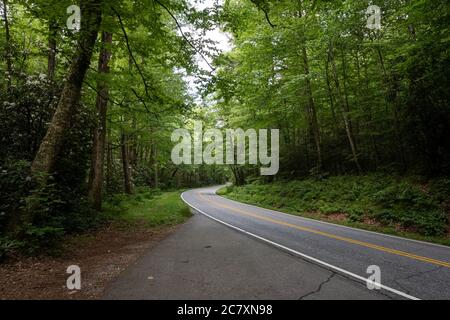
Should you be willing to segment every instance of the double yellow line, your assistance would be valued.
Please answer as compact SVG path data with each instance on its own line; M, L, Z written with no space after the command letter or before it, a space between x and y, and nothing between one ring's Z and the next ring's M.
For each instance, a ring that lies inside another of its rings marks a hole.
M217 206L248 216L261 220L288 227L302 231L311 233L333 239L341 241L358 245L376 250L393 254L436 265L448 268L450 269L450 263L401 251L353 239L336 235L329 233L301 226L278 220L263 216L253 213L237 208L224 204L218 203L206 198L200 193L198 193L199 197L205 201Z

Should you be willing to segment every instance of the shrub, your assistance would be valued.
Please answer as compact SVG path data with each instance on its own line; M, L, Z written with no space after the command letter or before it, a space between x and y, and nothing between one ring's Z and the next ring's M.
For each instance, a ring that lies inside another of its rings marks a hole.
M0 237L0 262L4 260L8 254L14 251L22 246L22 243L16 240L13 240L6 237Z
M7 163L0 167L0 232L6 232L7 227L19 222L12 220L17 220L19 207L20 208L24 203L23 197L27 195L31 186L30 175L29 177L30 163L27 161L19 160L11 163Z
M48 183L38 183L30 179L30 164L34 157L46 132L60 95L61 86L47 79L44 75L17 77L17 83L10 93L0 92L0 138L2 142L0 146L0 232L24 243L23 247L33 251L40 247L46 248L57 242L64 234L82 231L97 225L102 219L90 210L84 195L86 194L86 179L90 156L94 114L90 107L82 104L76 108L77 112L72 115L70 128L55 166L54 174L48 178Z
M365 176L344 176L313 178L304 180L287 182L281 181L263 185L259 184L251 184L241 187L235 187L228 192L229 196L237 200L275 208L281 208L288 212L294 213L319 212L324 214L345 213L350 221L358 222L367 216L375 219L387 225L398 225L428 236L439 236L445 233L447 226L447 217L439 204L449 198L450 184L449 179L442 179L433 183L430 187L431 195L428 195L418 187L404 179L399 181L395 177L379 174L373 174Z

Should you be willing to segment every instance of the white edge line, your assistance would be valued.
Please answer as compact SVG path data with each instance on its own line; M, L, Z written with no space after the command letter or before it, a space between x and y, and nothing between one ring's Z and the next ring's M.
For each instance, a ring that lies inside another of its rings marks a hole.
M321 265L338 272L349 276L357 279L366 283L370 282L370 283L383 289L408 299L413 300L422 300L418 298L376 282L371 281L363 277L351 272L307 255L295 250L252 233L238 227L232 225L214 217L197 208L185 200L184 196L185 192L181 194L181 198L188 206L204 215L209 218L215 221L240 232L270 244L281 249L289 252Z
M266 208L260 207L253 205L226 198L217 194L220 189L216 189L218 190L214 191L217 196L223 199L240 204L246 206L266 210L275 213L289 216L300 220L304 220L317 223L322 224L339 227L356 231L364 232L368 233L387 237L397 239L433 246L448 249L450 250L450 246L429 242L420 240L412 239L404 237L381 233L379 232L362 229L343 225L328 222L310 218L305 217L291 214L287 213Z

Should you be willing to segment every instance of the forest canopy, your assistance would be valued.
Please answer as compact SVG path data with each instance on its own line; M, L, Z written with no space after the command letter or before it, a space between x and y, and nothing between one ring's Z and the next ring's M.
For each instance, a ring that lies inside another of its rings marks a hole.
M324 179L330 176L382 173L391 176L418 176L420 181L449 177L450 171L450 3L444 0L352 0L336 1L314 0L223 0L201 9L196 1L180 0L0 0L1 25L0 102L0 237L45 243L64 234L90 228L100 217L104 203L114 194L134 194L139 188L176 189L232 182L239 186L257 180L268 182L309 178ZM237 128L280 130L280 170L276 176L260 177L258 165L175 165L171 159L173 130L182 128L191 130L198 119L207 127L222 130ZM216 29L230 38L230 50L218 50L219 44L205 35ZM371 5L380 9L378 18L372 18ZM380 24L370 28L370 19Z

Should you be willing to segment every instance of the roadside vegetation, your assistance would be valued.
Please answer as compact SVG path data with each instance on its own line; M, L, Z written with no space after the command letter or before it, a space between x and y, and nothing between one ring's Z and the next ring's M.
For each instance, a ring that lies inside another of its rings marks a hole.
M191 215L191 211L181 199L180 192L174 191L162 192L158 190L144 189L132 197L125 195L116 195L112 197L110 201L105 204L105 213L119 223L127 224L142 223L149 227L164 227L173 226L185 222Z
M185 222L191 215L190 209L182 201L180 197L180 191L162 191L158 189L144 188L139 188L134 195L118 194L110 196L104 204L105 208L101 213L88 217L86 211L74 211L65 218L59 217L53 226L38 227L29 227L23 233L27 236L20 240L4 237L0 238L0 261L10 255L22 254L29 255L39 255L43 254L58 256L64 254L65 250L76 244L80 239L89 238L89 234L107 229L111 232L111 228L125 230L132 232L138 231L166 229Z
M112 219L143 220L151 226L168 225L184 221L187 214L174 194L157 191L183 189L223 183L231 178L237 187L229 191L229 197L298 214L320 215L349 224L363 224L393 232L406 232L423 237L445 238L447 227L446 204L448 200L450 169L450 1L349 0L337 1L313 0L236 0L208 1L210 8L195 6L205 1L183 0L79 0L83 21L78 29L70 27L72 19L67 10L75 2L66 0L2 0L0 4L0 210L0 258L17 251L32 255L53 254L68 236L88 233L103 226ZM192 130L196 120L202 121L204 129L279 129L280 164L277 176L263 180L274 184L259 183L259 165L226 165L186 164L178 166L172 160L172 132L181 128ZM380 6L382 28L368 28L367 8L372 5ZM223 30L231 41L226 51L219 49L224 45L206 37L212 30ZM407 177L422 176L419 182Z
M60 238L58 242L49 247L46 251L40 250L40 254L28 255L18 254L17 247L14 252L9 252L9 258L0 263L0 298L5 299L55 299L59 300L74 299L80 300L91 299L100 299L109 282L116 277L175 230L178 224L182 223L190 217L190 212L180 198L180 191L163 191L146 188L139 188L133 196L118 194L107 198L101 220L96 226L78 233L67 234ZM83 269L83 291L70 291L65 287L67 266L75 264ZM18 243L20 250L25 251L27 243Z
M231 199L295 215L337 223L355 227L450 245L448 201L450 197L450 180L446 179L435 180L425 185L413 179L397 178L387 175L374 174L362 176L342 176L316 179L310 178L305 180L281 181L270 183L264 183L259 180L254 181L244 186L230 186L220 190L219 194Z
M17 252L27 255L58 254L62 243L72 236L94 232L115 220L146 219L151 226L175 224L182 221L187 212L180 213L176 195L164 191L193 187L223 180L221 170L212 171L208 166L175 166L170 160L172 144L169 133L185 125L197 107L183 78L196 72L195 51L191 42L180 34L174 18L180 15L200 28L210 28L204 23L209 14L199 12L186 1L167 2L116 0L112 1L82 0L77 3L82 9L82 23L79 30L69 28L67 9L76 3L59 0L39 0L33 1L9 0L0 2L0 73L5 76L0 77L0 233L0 259ZM203 47L203 41L197 41L196 46Z

